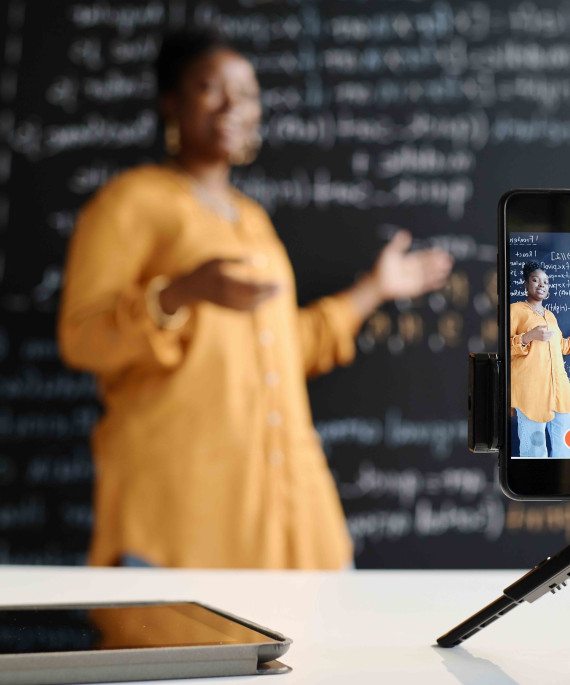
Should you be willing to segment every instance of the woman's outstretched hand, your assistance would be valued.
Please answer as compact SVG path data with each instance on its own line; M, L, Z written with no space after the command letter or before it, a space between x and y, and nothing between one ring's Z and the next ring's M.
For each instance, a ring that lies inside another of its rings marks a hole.
M167 314L172 314L181 306L188 305L199 300L204 300L220 306L240 311L253 311L265 301L274 297L283 289L283 285L275 281L261 282L237 278L229 273L232 265L241 264L247 264L247 258L242 259L214 259L205 263L192 272L184 274L173 280L169 286L160 293L160 305Z
M521 336L521 342L526 345L527 344L534 340L539 341L548 341L553 337L554 331L548 329L548 325L540 325L535 327Z
M378 256L372 270L377 287L379 295L383 301L411 298L443 287L453 265L453 259L447 252L438 248L426 249L412 252L408 252L412 241L412 236L408 231L400 230L394 236Z
M412 298L443 287L452 269L453 257L439 247L409 252L412 238L408 231L399 230L378 256L372 269L349 290L356 304L363 316L367 316L382 303L392 300Z

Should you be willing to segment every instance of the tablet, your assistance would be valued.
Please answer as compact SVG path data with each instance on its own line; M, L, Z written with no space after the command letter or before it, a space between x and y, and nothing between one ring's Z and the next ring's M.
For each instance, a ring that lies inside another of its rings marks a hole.
M77 683L90 683L273 673L285 673L291 669L275 660L288 650L292 641L281 634L220 610L195 602L162 602L156 603L0 607L0 683L8 685L54 685Z

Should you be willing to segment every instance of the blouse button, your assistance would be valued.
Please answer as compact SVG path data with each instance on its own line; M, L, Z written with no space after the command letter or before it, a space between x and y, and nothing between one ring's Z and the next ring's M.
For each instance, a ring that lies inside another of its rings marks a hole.
M269 454L269 460L271 464L275 466L279 466L283 464L284 460L284 454L280 451L274 451Z
M275 336L273 331L266 329L259 332L259 339L260 343L264 346L269 346L273 344L275 340Z
M280 377L278 372L274 371L270 371L265 374L265 382L267 386L273 387L278 385L279 383Z
M276 411L272 411L268 413L267 417L267 421L269 425L273 427L280 426L282 421L282 418L280 412Z

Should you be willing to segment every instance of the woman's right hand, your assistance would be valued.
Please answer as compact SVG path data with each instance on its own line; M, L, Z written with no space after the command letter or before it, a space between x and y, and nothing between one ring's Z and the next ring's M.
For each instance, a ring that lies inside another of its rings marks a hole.
M529 331L525 333L521 336L521 342L526 345L527 344L534 340L539 341L548 341L553 337L554 331L548 329L548 325L539 325Z
M205 300L220 306L240 311L252 311L265 301L277 295L283 288L282 284L275 282L260 282L235 278L227 273L228 267L233 264L247 264L247 259L214 259L203 264L194 271L177 277L159 295L161 307L165 313L172 314L181 306L188 305L199 300Z

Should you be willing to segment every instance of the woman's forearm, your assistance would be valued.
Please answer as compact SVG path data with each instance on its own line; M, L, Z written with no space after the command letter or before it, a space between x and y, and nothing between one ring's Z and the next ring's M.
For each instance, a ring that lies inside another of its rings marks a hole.
M350 296L356 308L364 320L371 314L383 303L383 299L380 293L376 282L374 278L371 274L366 274L361 278L352 286L344 292Z

